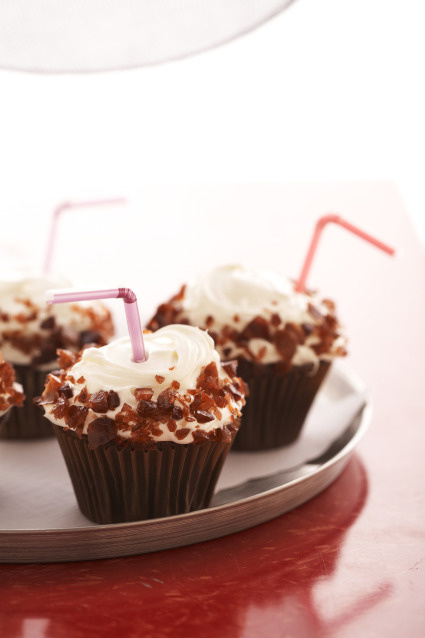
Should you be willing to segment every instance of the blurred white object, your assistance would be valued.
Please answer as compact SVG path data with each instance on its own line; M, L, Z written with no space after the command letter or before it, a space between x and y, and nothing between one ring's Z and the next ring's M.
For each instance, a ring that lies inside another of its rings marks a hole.
M0 67L18 70L45 72L81 72L120 69L149 65L187 56L221 44L251 30L287 7L293 0L138 0L109 0L105 2L100 0L64 2L49 0L3 0L0 4Z

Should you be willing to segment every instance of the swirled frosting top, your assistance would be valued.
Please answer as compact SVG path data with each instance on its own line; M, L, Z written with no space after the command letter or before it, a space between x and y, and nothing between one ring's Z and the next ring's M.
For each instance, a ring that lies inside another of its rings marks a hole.
M213 361L219 366L220 360L212 339L205 331L178 325L169 327L156 333L146 334L144 338L148 354L147 362L139 363L133 362L130 339L126 337L116 340L101 348L88 348L83 351L81 359L73 367L72 375L76 378L84 375L87 388L91 394L106 387L121 391L131 388L151 386L154 390L154 397L175 379L179 381L181 387L186 389L194 388L201 369ZM161 377L161 384L155 379Z
M41 401L48 418L56 424L71 428L79 434L88 434L92 447L105 442L101 429L110 433L110 439L129 439L143 443L166 441L188 443L205 439L222 440L223 432L218 435L216 431L226 429L226 437L235 425L245 401L243 383L235 375L235 366L220 363L220 358L208 333L197 328L181 325L170 325L154 333L144 334L148 360L140 364L133 361L130 339L122 338L100 348L91 347L82 351L77 361L69 360L68 365L59 378L52 374ZM64 355L58 361L64 365Z
M182 322L208 329L215 340L218 351L223 358L239 357L265 364L283 362L288 365L317 364L319 360L345 354L344 341L334 311L334 304L329 300L321 300L312 293L300 293L295 291L293 282L289 279L271 272L244 267L239 264L217 267L186 286L168 302L161 305L148 325L152 331L170 322Z
M295 293L292 282L288 279L266 270L256 270L238 265L231 265L217 268L200 277L193 283L187 286L182 303L182 309L190 314L191 319L200 323L205 319L206 313L212 315L217 323L230 325L237 327L242 323L247 323L259 315L266 314L279 313L284 321L301 323L309 320L308 305L309 299L305 294Z

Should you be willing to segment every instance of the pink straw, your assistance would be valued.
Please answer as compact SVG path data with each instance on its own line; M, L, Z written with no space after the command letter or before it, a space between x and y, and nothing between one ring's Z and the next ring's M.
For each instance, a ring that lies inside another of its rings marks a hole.
M300 276L295 285L295 291L300 292L304 292L306 282L322 231L328 223L334 223L339 225L372 244L390 255L394 255L395 250L382 242L343 219L339 215L331 214L322 217L317 221L313 236L302 269Z
M50 304L59 303L67 303L79 301L94 300L99 300L113 298L122 298L124 302L127 322L132 349L134 362L143 362L147 360L138 308L137 299L135 294L131 289L125 288L112 289L87 291L78 291L50 290L46 292L46 302Z
M122 204L127 201L123 198L112 198L114 199L74 202L64 202L58 205L54 211L53 211L51 223L47 248L44 261L43 272L45 275L50 271L54 249L56 241L57 231L59 219L64 211L71 209L95 206L113 205Z

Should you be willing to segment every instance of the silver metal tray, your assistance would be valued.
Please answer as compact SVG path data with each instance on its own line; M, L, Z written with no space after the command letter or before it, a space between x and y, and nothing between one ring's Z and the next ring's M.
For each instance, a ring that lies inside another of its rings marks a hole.
M334 481L342 471L369 425L372 409L362 384L353 373L336 367L329 376L321 392L330 405L345 396L355 396L358 400L358 406L335 440L330 438L324 452L291 468L260 474L221 490L215 494L211 507L187 514L153 520L111 525L95 525L86 520L78 511L64 464L55 441L0 443L0 562L15 563L72 561L111 558L151 552L173 548L213 539L252 527L285 513L317 495ZM22 505L22 490L14 479L16 493L11 495L10 468L19 468L20 476L24 475L25 497ZM29 514L18 528L13 528L16 502ZM237 461L239 468L244 454L235 452L230 454L227 462L229 466ZM36 471L30 466L42 454L43 466ZM40 513L36 501L45 494L44 510ZM48 523L57 518L57 526ZM250 462L257 457L249 454Z

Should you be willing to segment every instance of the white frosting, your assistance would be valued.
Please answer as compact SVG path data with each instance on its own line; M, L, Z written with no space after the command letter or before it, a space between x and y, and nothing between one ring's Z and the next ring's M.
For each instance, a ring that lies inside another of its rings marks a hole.
M76 384L70 384L76 397L86 385L89 394L102 390L113 390L119 394L120 406L101 415L90 411L86 420L83 433L87 433L87 427L90 421L100 416L106 416L113 419L125 403L136 409L138 402L134 396L135 388L151 388L154 393L151 400L155 401L160 393L172 384L173 379L181 384L177 392L183 395L190 389L194 389L202 369L212 362L216 363L220 379L230 379L221 366L219 356L214 347L214 342L207 332L190 326L180 325L169 325L153 333L144 334L144 338L148 359L142 363L135 363L132 359L132 352L129 338L122 338L100 348L87 348L78 362L66 372L75 378ZM232 411L227 407L220 410L222 417L201 425L196 421L188 422L183 418L176 422L179 429L188 428L191 432L181 441L167 428L166 424L159 424L162 433L159 437L155 437L155 441L173 441L179 443L188 443L193 441L193 432L200 429L206 432L228 425L231 421ZM50 414L52 403L44 406L48 418L59 425L65 426L65 421L56 419ZM117 433L124 438L130 438L131 432L122 430ZM232 406L240 410L243 402L232 401ZM165 378L160 384L157 380L157 376ZM84 381L77 383L82 376Z
M28 365L32 360L35 353L25 354L3 338L3 331L17 331L21 334L29 337L43 332L40 328L40 324L51 315L55 317L56 325L69 327L79 332L90 329L90 319L79 312L77 307L95 307L97 312L101 314L106 312L102 305L95 302L80 302L73 304L59 304L52 306L46 305L45 294L48 289L70 287L70 282L66 278L55 275L43 275L26 271L12 271L2 275L0 282L0 343L4 359L15 364ZM39 312L37 318L31 321L21 322L15 317L20 314L28 316L32 310L18 300L29 300L38 308ZM10 317L7 321L2 318L1 313L5 313ZM52 369L48 364L44 369Z
M229 265L219 267L201 276L195 283L189 284L186 288L183 307L190 315L191 319L204 320L206 315L211 314L219 324L227 324L238 329L258 315L277 313L286 321L301 323L312 319L307 310L308 298L303 294L294 292L293 284L290 280L268 271L251 269L240 265ZM234 320L235 315L239 317L239 321Z
M49 288L58 287L60 288L72 285L67 279L61 276L55 275L45 275L27 270L17 270L3 273L0 282L0 306L2 311L14 314L22 312L22 304L16 302L16 298L21 298L30 299L37 306L45 306L45 293Z
M317 298L296 292L290 279L265 270L256 270L239 265L228 265L219 267L203 275L194 282L187 285L182 303L182 316L187 317L191 324L205 327L207 316L215 318L210 330L217 331L226 325L240 331L257 316L261 316L269 321L274 312L280 316L283 325L288 322L299 324L315 322L308 310L308 304L313 302L324 316L329 311ZM281 357L273 344L263 339L250 339L249 349L256 355L263 349L264 354L260 361L265 364L278 362ZM308 363L318 364L319 359L316 353L308 346L313 345L315 337L307 338L305 345L299 345L292 361L296 366ZM230 339L222 348L231 348L231 353L227 355L227 359L239 356L246 358L246 351L238 348ZM333 355L321 355L320 359L329 358Z

